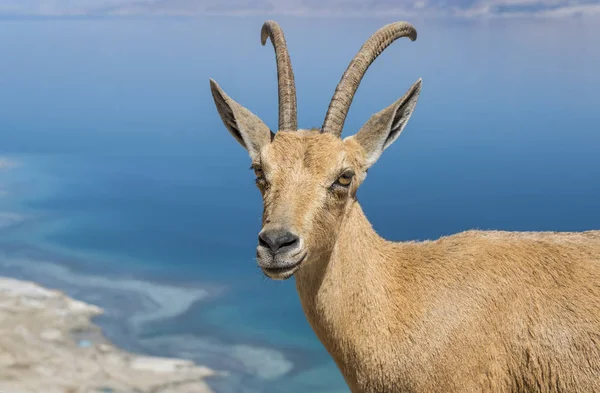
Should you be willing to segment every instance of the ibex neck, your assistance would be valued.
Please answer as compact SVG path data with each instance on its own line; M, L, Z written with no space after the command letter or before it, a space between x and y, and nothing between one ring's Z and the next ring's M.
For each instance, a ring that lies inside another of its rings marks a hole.
M326 280L342 279L346 280L354 276L361 277L363 282L365 278L364 273L376 271L378 263L383 263L385 249L390 248L390 243L384 240L375 232L358 202L355 201L348 207L348 211L340 227L336 242L330 255L325 256L322 260L314 260L302 268L296 275L297 288L302 298L314 296L323 289L322 285L335 284ZM344 283L337 282L336 287Z
M365 216L359 204L355 202L350 208L341 226L337 241L328 260L312 261L296 273L296 283L303 309L310 324L325 347L343 370L357 351L359 343L352 343L353 338L365 337L373 327L359 322L368 320L382 327L388 319L384 316L388 311L390 301L388 288L389 284L386 280L390 257L395 246L378 236Z

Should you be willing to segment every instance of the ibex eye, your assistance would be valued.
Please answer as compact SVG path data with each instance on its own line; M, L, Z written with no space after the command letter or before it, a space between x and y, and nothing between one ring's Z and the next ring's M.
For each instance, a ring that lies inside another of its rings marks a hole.
M256 177L255 181L258 187L262 189L266 189L268 188L268 184L265 178L264 173L261 166L257 165L252 165L250 169L251 169L255 172Z
M264 176L264 174L261 166L257 165L252 165L250 169L253 170L257 178L263 178Z
M346 171L340 175L334 184L340 186L344 187L348 187L351 183L354 173L353 171Z

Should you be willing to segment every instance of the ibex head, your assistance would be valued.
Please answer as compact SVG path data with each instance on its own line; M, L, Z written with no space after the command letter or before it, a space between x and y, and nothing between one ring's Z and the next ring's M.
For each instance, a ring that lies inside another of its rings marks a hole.
M264 46L268 36L274 45L277 64L279 99L279 131L275 134L258 117L226 95L216 82L211 79L211 90L219 114L230 133L249 153L256 178L256 183L263 197L263 227L259 234L257 251L258 263L267 276L274 279L287 279L303 266L325 258L330 254L336 241L338 230L370 166L374 164L384 150L396 140L407 123L415 107L421 88L420 79L396 102L372 116L354 136L341 139L342 128L354 95L366 70L379 54L396 39L408 36L413 42L417 35L415 28L406 22L397 22L382 27L369 38L352 61L337 86L321 129L298 130L294 76L283 32L276 22L268 21L262 26L261 39Z

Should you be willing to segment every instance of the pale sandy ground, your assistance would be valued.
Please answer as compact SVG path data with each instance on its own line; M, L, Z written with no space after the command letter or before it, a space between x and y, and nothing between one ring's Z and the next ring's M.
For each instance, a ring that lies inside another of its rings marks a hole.
M100 308L72 299L60 292L46 289L34 283L0 277L0 393L207 393L212 392L202 379L215 373L211 370L183 360L137 356L123 351L115 347L104 338L99 328L90 322L91 318L102 313Z

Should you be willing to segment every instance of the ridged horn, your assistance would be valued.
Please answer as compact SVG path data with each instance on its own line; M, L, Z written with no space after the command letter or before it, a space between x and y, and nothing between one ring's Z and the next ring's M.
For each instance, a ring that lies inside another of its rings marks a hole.
M407 22L395 22L384 26L375 32L364 44L349 65L337 86L329 106L322 128L322 132L330 133L341 136L342 131L349 108L360 83L364 75L368 68L373 62L389 45L397 39L403 37L409 37L411 41L415 41L417 37L416 29Z
M261 42L264 47L268 38L270 38L275 51L277 66L279 103L279 130L297 130L297 111L296 92L294 76L285 38L282 30L278 23L272 20L264 22L261 31Z

